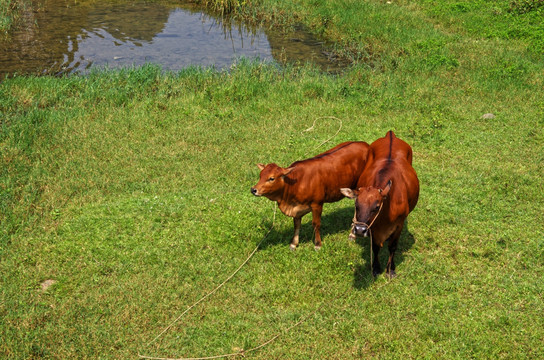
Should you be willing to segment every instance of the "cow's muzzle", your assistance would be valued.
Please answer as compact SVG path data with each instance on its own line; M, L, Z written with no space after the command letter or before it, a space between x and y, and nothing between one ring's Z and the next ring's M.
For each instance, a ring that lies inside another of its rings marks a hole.
M356 236L367 237L369 236L369 225L363 222L354 222L352 225L352 231Z
M250 191L251 191L252 194L256 196L260 196L260 194L258 194L258 190L254 187L252 187Z

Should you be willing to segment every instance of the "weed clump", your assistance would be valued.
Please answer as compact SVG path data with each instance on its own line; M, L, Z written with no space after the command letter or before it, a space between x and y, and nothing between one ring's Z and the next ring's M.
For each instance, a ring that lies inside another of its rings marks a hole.
M211 10L219 13L222 15L233 14L240 10L244 7L250 6L252 5L250 0L197 0L196 2L202 5Z
M544 0L514 0L510 2L509 12L516 14L524 14L532 12L541 12L544 5Z

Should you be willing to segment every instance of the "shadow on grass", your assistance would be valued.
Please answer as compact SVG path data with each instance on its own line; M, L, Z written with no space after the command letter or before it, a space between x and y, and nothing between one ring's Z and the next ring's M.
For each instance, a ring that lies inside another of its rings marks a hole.
M371 269L370 260L370 238L357 238L356 242L362 247L362 258L367 260L357 266L354 272L354 276L353 287L359 290L365 289L372 284L374 280ZM397 268L397 276L402 276L398 267L404 260L404 253L412 247L415 242L415 237L408 231L408 220L406 220L399 241L397 249L395 253L395 264ZM387 241L379 253L379 260L382 267L382 272L381 276L388 276L383 272L389 256L388 245Z
M347 205L346 207L328 212L325 207L321 220L321 234L323 246L327 246L327 236L336 234L350 229L353 216L353 208ZM362 250L361 256L362 262L356 266L354 273L353 287L359 290L367 288L373 283L374 279L371 272L370 263L370 238L357 238L356 243L361 246ZM294 228L292 225L281 231L273 229L266 239L261 245L261 250L271 247L278 246L285 246L285 251L289 251L289 245L292 239L294 232ZM412 247L415 242L415 237L408 231L408 220L406 220L395 255L395 263L397 267L397 276L403 276L398 271L398 267L404 260L404 253ZM307 214L303 219L303 223L301 227L299 245L307 243L313 243L314 239L313 228L311 222L311 214ZM389 253L386 242L378 255L383 269L388 260ZM279 216L285 216L278 211Z
M330 211L327 211L326 204L321 219L321 228L320 230L323 246L326 246L327 236L336 234L343 231L350 229L353 213L353 209L350 207ZM268 237L261 246L262 250L273 246L284 245L287 251L294 234L294 227L292 218L290 218L291 225L282 231L272 230ZM311 220L312 218L311 212L302 218L302 224L300 232L299 245L314 242L314 233ZM278 216L286 217L278 210Z

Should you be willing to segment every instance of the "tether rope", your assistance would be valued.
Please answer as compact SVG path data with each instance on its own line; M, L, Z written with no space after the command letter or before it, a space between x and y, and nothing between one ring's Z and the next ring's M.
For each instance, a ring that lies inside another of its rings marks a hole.
M289 331L293 328L303 323L304 322L318 311L319 307L317 307L313 312L306 316L300 318L298 322L286 328L281 332L275 335L269 339L265 342L257 346L247 350L241 350L237 352L233 353L218 355L203 357L182 358L160 357L153 357L149 356L139 355L139 357L144 359L159 360L208 360L222 358L226 358L236 356L244 356L244 354L255 351L271 343L281 336Z
M275 221L277 208L275 205L272 224L263 238L240 266L220 284L212 290L191 305L174 320L160 332L157 336L147 343L147 346L151 345L180 320L186 313L213 294L221 288L237 274L249 261L254 255L275 226ZM308 315L300 318L298 322L286 328L281 332L275 335L262 344L247 350L242 350L234 353L201 357L182 358L164 357L156 357L138 354L139 358L154 360L209 360L221 358L226 358L236 356L242 356L247 353L258 350L271 343L281 336L289 331L293 328L300 325L319 310L320 306L319 306ZM342 127L342 120L332 116L328 116L315 119L311 127L303 131L304 132L312 131L318 119L329 118L338 120L340 125L335 134L318 145L313 149L316 149L328 142L338 134Z
M343 123L342 120L336 117L332 116L324 116L315 119L311 127L304 130L301 133L313 131L314 128L318 119L333 119L338 120L340 125L335 134L330 137L321 143L305 154L305 157L309 152L314 150L329 142L333 138L339 133L342 128Z
M370 245L370 259L371 273L373 270L373 242L372 231L371 227L375 221L378 217L382 209L383 205L383 200L376 215L373 219L368 226L366 223L357 221L356 216L356 211L355 213L352 222L351 232L353 233L354 229L356 225L367 225L368 231L369 231Z
M220 284L215 288L190 306L158 334L154 339L150 341L147 345L148 346L155 342L159 338L184 316L187 312L213 294L222 287L237 274L240 270L253 256L256 252L260 246L268 236L272 230L275 224L276 210L276 206L274 209L272 224L267 232L263 238L242 264L229 276Z

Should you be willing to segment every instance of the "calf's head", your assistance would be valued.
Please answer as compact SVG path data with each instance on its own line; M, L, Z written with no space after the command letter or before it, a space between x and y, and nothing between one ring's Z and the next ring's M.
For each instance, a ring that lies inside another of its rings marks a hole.
M251 188L251 193L256 196L274 197L275 195L280 193L283 189L285 184L285 176L289 174L295 167L283 168L273 163L266 165L261 164L257 164L257 165L261 171L259 180L257 184Z
M344 196L355 200L355 214L353 222L353 231L356 236L368 236L369 234L370 228L376 219L378 217L384 202L390 191L392 182L389 180L385 187L382 189L371 186L354 190L347 188L342 188L341 191Z

